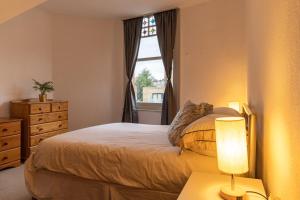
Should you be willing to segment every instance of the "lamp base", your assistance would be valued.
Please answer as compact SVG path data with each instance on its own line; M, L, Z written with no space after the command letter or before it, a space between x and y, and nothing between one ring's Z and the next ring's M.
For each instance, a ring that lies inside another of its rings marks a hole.
M245 189L244 191L241 187L235 186L235 188L236 189L232 190L230 185L225 185L227 186L223 186L220 191L220 196L225 200L245 200L247 199Z

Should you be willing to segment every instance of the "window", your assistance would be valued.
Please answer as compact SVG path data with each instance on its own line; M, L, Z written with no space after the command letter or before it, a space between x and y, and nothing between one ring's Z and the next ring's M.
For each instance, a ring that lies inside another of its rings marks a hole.
M156 103L157 102L162 102L164 94L165 93L152 93L152 101Z
M157 35L156 30L156 25L154 16L149 16L143 18L142 35L138 56L138 58L133 78L133 84L135 89L137 105L139 109L144 109L144 108L156 110L160 108L163 98L165 88L166 80L165 71L159 47Z

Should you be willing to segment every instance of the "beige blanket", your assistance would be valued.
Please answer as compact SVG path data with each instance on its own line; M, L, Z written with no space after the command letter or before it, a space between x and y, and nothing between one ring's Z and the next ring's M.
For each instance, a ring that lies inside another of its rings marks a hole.
M215 158L203 156L190 152L184 152L180 157L178 153L180 149L171 145L168 140L167 133L168 126L135 124L120 123L110 124L97 126L74 131L47 139L40 144L37 151L26 163L30 170L46 169L50 171L74 175L79 177L132 187L179 193L192 171L217 172L217 163Z

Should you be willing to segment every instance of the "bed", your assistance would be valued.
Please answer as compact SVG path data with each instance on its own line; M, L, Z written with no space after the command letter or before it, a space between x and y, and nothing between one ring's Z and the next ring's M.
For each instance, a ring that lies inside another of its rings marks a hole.
M26 161L25 168L25 179L27 187L33 197L40 200L47 199L59 200L68 199L73 200L97 199L106 200L141 199L152 200L156 199L169 200L177 199L178 195L192 172L197 171L212 173L219 173L217 166L217 160L213 157L203 156L189 151L185 151L179 156L180 149L171 145L168 140L167 133L168 126L120 123L115 123L96 126L74 131L47 139L40 144L36 152ZM249 156L250 168L249 176L254 176L255 172L253 166L253 152L255 136L254 123L254 116L248 107L244 107L244 114L247 120Z

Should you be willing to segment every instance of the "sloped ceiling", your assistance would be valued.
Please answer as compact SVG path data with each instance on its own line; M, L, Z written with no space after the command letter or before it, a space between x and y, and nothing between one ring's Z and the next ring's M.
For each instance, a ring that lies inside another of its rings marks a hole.
M29 10L35 7L40 4L45 2L47 0L1 0L0 3L0 24L4 22Z
M142 15L168 9L179 7L186 7L205 2L210 0L49 0L48 2L44 3L41 7L52 12L57 13L63 14L84 16L88 17L105 18L116 18L123 19Z

